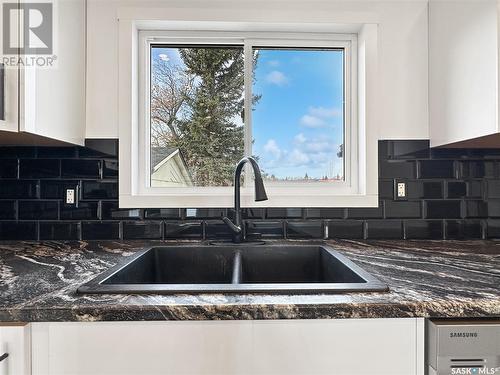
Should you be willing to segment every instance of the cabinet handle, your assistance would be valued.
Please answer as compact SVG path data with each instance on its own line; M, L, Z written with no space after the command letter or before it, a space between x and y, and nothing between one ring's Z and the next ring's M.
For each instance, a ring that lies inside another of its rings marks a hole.
M0 120L3 121L5 120L5 64L1 63L0 66Z
M8 353L4 353L4 354L0 356L0 362L1 362L6 359L9 355Z

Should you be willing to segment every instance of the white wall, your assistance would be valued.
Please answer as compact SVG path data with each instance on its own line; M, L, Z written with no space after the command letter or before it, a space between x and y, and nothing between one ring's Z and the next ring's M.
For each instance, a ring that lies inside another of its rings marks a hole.
M429 137L428 116L428 1L370 1L304 0L300 1L264 0L165 1L155 0L88 0L87 123L86 138L118 138L118 14L132 14L135 7L149 7L170 20L199 21L317 23L377 23L379 27L379 64L378 81L380 85L378 99L380 118L379 139L420 139Z

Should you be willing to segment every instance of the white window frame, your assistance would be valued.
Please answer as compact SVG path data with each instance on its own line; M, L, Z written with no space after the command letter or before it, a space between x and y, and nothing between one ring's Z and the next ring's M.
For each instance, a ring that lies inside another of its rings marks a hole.
M246 56L251 56L252 49L256 47L342 49L344 53L344 151L344 180L332 182L326 186L321 182L292 182L286 186L282 183L267 183L268 196L294 196L322 194L327 190L329 194L357 194L357 128L352 118L356 110L356 75L351 73L356 63L356 36L351 34L333 34L249 33L242 34L227 32L204 33L201 38L199 32L190 32L140 31L139 36L139 162L139 195L158 195L174 198L201 195L209 197L234 194L232 187L151 187L150 160L151 151L150 134L151 115L150 104L151 82L151 46L164 44L169 46L182 45L241 45ZM244 72L245 90L245 122L244 126L245 140L245 155L251 155L252 124L252 112L251 105L253 60L246 58ZM244 189L245 193L251 193L251 187L247 186Z
M262 202L254 202L252 185L242 188L241 202L243 207L372 207L378 205L377 173L376 118L376 101L375 97L377 57L377 25L359 26L360 33L348 34L304 31L301 27L298 32L263 32L261 24L258 31L221 31L220 25L212 29L217 31L184 31L190 28L170 29L164 26L169 22L136 21L129 19L121 19L119 25L119 84L120 158L120 207L129 208L152 207L164 208L173 207L197 208L214 207L232 207L233 199L233 187L149 188L149 124L149 109L147 105L149 94L149 61L144 58L149 55L149 43L183 44L190 43L234 44L237 39L247 50L258 39L257 46L286 47L349 48L351 53L345 53L346 62L345 69L350 77L345 86L348 105L344 114L346 123L344 136L351 141L345 144L346 182L333 182L319 186L313 182L293 183L285 187L266 184L269 200ZM251 81L246 77L246 98L251 98ZM247 120L251 117L250 106L245 106ZM251 74L251 67L246 67L246 74ZM252 132L247 121L246 132Z

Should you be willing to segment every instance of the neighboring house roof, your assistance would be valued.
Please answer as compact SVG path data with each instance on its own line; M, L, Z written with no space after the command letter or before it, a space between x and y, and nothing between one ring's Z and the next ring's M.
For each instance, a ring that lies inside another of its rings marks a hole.
M170 147L152 147L151 150L151 167L152 171L154 171L160 163L173 154L174 152L179 150L178 148Z
M178 184L182 186L192 186L193 182L186 163L178 148L164 147L153 147L151 150L151 173L152 181L155 181L157 186L174 186Z

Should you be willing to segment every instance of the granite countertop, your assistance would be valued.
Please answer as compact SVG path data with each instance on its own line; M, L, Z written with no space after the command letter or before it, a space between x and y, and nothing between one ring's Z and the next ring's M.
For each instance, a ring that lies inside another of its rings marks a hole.
M349 241L327 241L332 246L369 272L389 285L390 293L319 294L305 295L232 294L170 295L76 295L77 287L118 263L122 262L145 246L146 242L0 242L0 322L66 321L167 320L301 319L322 318L464 317L500 317L500 243L489 241Z

